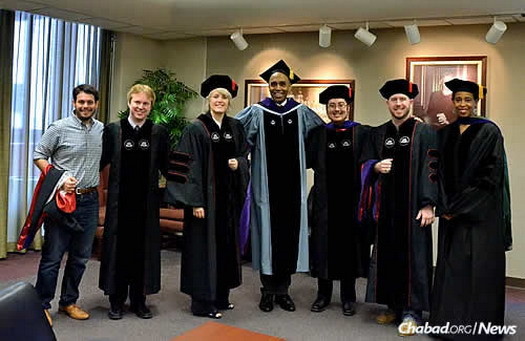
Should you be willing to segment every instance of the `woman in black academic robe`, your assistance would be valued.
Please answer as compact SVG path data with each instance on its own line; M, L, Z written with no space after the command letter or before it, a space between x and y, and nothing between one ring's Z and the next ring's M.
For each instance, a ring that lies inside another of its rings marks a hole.
M231 100L237 93L237 85L229 76L214 75L204 81L201 87L201 95L207 98L209 103L209 111L199 116L184 132L177 150L177 154L187 154L190 160L186 183L167 182L168 201L185 204L184 239L181 267L181 291L191 296L192 300L191 308L193 315L214 318L222 317L220 310L233 309L234 305L229 302L229 290L241 285L241 274L238 229L241 212L244 201L248 176L247 145L242 126L238 121L226 115Z
M438 256L430 319L433 326L456 325L477 325L476 335L456 334L443 334L442 337L482 339L501 335L486 335L482 329L481 334L477 334L481 324L503 325L505 305L505 248L505 224L504 213L507 208L503 206L504 197L509 195L504 191L506 165L503 138L499 129L494 123L484 118L474 117L474 110L479 97L483 94L476 83L455 79L445 84L453 93L453 99L458 120L439 131L439 140L441 159L442 203L440 213Z

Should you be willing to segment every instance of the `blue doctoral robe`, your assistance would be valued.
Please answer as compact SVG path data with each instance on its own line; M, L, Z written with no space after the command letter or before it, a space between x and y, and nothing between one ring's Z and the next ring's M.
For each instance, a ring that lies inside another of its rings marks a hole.
M310 108L289 98L284 106L278 106L272 99L268 98L261 102L246 108L235 117L243 124L251 151L251 186L252 193L250 213L250 227L252 239L252 267L265 275L286 274L309 271L306 172L305 141L310 130L324 123L319 116ZM297 183L297 200L285 201L276 195L270 197L271 187L274 192L281 190L279 194L287 194L280 185ZM281 141L284 135L292 138L293 150L288 145L282 144L282 149L289 149L289 153L279 151L274 141ZM297 170L298 177L293 179L289 170L293 168ZM272 238L272 233L283 234L276 238ZM281 171L284 175L280 180L276 177ZM285 224L280 221L291 221L291 224ZM274 150L268 155L268 147ZM278 163L275 159L275 154L282 154L277 156ZM284 214L287 209L291 214ZM287 233L292 230L291 236ZM290 219L294 214L296 218Z

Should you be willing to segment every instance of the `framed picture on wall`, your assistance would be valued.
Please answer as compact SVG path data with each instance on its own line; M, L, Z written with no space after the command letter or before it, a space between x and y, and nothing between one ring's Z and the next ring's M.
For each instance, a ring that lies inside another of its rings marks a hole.
M443 84L454 78L471 81L479 84L486 85L486 70L487 56L468 56L466 57L412 57L406 58L406 76L409 81L416 83L419 87L420 93L414 100L413 110L415 115L420 117L428 123L438 126L436 114L440 113L444 113L450 122L456 120L457 116L453 111L452 92ZM486 103L485 99L479 99L477 107L477 115L485 116L486 110Z
M352 93L355 94L355 80L318 80L304 79L293 85L290 92L289 97L291 97L298 102L306 105L316 112L325 122L329 122L326 112L325 105L319 103L319 93L330 86L343 84L348 86L352 89ZM251 105L259 102L270 96L269 91L268 84L261 80L245 80L245 106ZM353 105L350 105L349 119L353 121L354 113Z

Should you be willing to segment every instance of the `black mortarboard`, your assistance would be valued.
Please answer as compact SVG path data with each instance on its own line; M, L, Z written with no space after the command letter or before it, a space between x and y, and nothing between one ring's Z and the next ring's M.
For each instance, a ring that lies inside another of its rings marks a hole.
M487 92L486 88L473 82L469 81L462 80L455 78L445 83L446 87L451 90L454 94L461 91L469 92L473 94L475 100L477 100L484 97Z
M262 78L268 83L270 78L274 73L279 72L283 74L289 79L291 84L293 84L297 83L300 79L290 68L282 59L275 64L259 75Z
M393 80L389 80L380 88L379 92L385 99L389 99L392 95L400 93L405 95L412 99L416 97L419 93L419 90L417 84L408 81L404 79L397 79Z
M232 79L226 75L212 75L204 81L201 85L201 89L200 93L202 97L207 97L212 90L219 88L223 88L227 90L231 94L232 98L236 97L238 90L238 84Z
M329 87L323 91L319 95L319 102L322 104L327 104L330 99L337 98L343 98L349 103L353 101L353 97L352 88L344 85L334 85Z

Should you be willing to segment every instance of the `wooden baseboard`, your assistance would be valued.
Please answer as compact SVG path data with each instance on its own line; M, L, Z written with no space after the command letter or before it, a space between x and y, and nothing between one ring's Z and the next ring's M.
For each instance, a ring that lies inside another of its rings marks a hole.
M506 285L509 286L521 288L525 288L525 279L522 278L506 277Z

